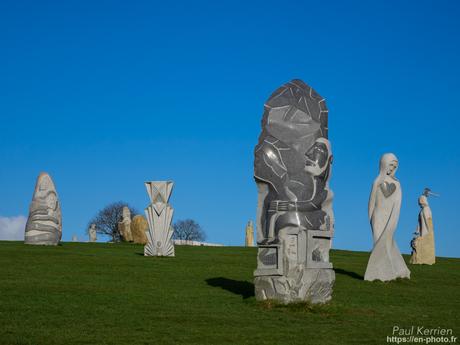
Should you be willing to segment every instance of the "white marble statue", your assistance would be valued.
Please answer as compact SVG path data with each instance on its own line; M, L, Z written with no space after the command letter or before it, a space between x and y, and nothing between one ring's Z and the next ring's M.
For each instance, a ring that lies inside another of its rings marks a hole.
M374 181L370 197L368 209L369 217L372 229L374 246L366 270L364 279L370 281L377 280L386 281L393 280L397 278L410 278L410 273L394 239L394 233L398 224L402 195L400 183L395 177L395 173L398 167L398 161L395 155L391 153L386 153L381 157L380 164L380 173Z
M96 242L97 239L96 226L94 223L92 223L88 231L89 237L89 242Z
M148 242L144 247L144 256L175 256L174 243L172 239L174 231L171 225L174 210L173 209L168 202L172 191L173 185L173 181L153 181L144 183L150 198L151 202L145 210L146 217L149 229L146 232Z
M421 209L418 218L418 224L415 236L411 242L412 252L410 263L413 264L426 264L431 265L435 263L435 255L434 232L432 217L432 213L428 203L428 195L436 195L426 188L423 194L419 197L418 202Z

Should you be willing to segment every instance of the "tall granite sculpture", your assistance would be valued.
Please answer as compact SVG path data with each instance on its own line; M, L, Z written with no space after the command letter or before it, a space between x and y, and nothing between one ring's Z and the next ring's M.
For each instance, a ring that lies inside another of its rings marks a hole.
M254 273L255 293L258 300L273 299L285 303L304 301L315 303L323 303L330 300L335 279L335 274L329 261L329 252L333 229L332 194L328 184L332 160L331 146L328 140L328 111L324 99L310 87L300 80L294 80L278 88L265 103L262 124L262 130L255 151L254 175L258 190L258 203L256 224L258 249L257 268Z
M62 221L61 210L55 186L49 174L43 172L38 177L29 211L29 214L25 230L25 243L37 245L58 245L62 236Z
M125 206L124 206L122 210L122 218L121 222L118 223L118 229L123 241L129 242L133 242L131 231L131 213L129 207Z
M253 247L254 245L254 232L253 223L252 221L248 221L245 231L245 246L248 247Z
M172 191L173 185L173 181L153 181L149 182L145 182L145 184L151 203L145 210L146 217L148 222L149 229L146 233L148 242L144 247L144 256L175 256L174 245L172 238L174 230L171 225L173 214L173 209L168 202Z
M434 228L432 218L432 213L428 201L428 196L437 194L431 192L430 188L425 188L423 194L419 197L418 202L421 209L418 218L418 225L412 241L411 240L412 253L410 261L411 264L424 264L431 265L435 263L435 253L434 232Z
M382 156L380 162L380 172L373 184L368 207L368 213L372 229L374 246L369 259L364 279L370 281L377 280L386 281L393 280L397 278L410 278L410 272L407 267L396 243L394 239L394 233L398 224L402 195L400 183L395 177L395 173L398 167L398 161L395 155L391 153L387 153Z
M148 231L148 223L144 216L140 215L137 215L133 217L131 225L131 232L133 240L134 243L143 244L147 244L148 242L146 234L146 231Z
M89 242L96 242L97 239L96 224L92 223L89 228L88 230L89 238Z

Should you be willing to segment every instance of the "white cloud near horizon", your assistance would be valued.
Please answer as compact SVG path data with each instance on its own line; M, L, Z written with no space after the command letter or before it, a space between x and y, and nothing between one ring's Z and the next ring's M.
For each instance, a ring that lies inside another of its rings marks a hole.
M24 234L27 218L22 215L11 217L6 217L0 216L0 240L24 240Z

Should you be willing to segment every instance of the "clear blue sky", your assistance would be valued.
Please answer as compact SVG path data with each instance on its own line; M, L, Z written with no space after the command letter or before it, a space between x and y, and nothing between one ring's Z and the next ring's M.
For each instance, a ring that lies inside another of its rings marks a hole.
M330 138L335 158L331 183L335 194L336 236L334 246L342 249L371 250L371 231L367 219L367 204L372 182L378 173L379 156L386 152L394 152L400 160L398 175L403 189L403 203L396 238L402 252L409 252L409 242L417 222L417 197L427 185L442 196L430 200L434 216L437 254L460 257L460 225L458 208L460 187L459 103L460 87L460 1L311 1L173 1L80 1L0 1L0 217L26 216L39 171L48 171L56 183L63 210L63 240L70 240L75 233L83 240L87 222L101 208L112 201L125 200L142 211L149 202L143 181L170 179L176 183L171 202L175 210L175 219L193 218L199 222L208 234L208 241L236 245L244 244L244 227L247 221L255 218L257 195L253 176L253 150L258 138L264 102L277 87L294 78L301 78L326 98L329 109Z

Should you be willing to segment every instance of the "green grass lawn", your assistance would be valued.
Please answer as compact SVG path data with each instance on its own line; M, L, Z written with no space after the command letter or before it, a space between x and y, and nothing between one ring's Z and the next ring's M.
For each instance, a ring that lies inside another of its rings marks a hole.
M57 247L27 246L19 242L0 242L0 344L128 344L364 344L385 344L395 325L402 327L416 326L452 328L454 335L460 336L460 259L439 258L435 266L409 266L413 279L387 283L362 281L369 253L334 250L330 256L337 274L332 301L326 305L312 307L306 304L283 306L255 301L252 273L256 263L256 248L228 247L198 247L176 246L176 258L161 258L143 257L143 246L128 244L65 243Z

